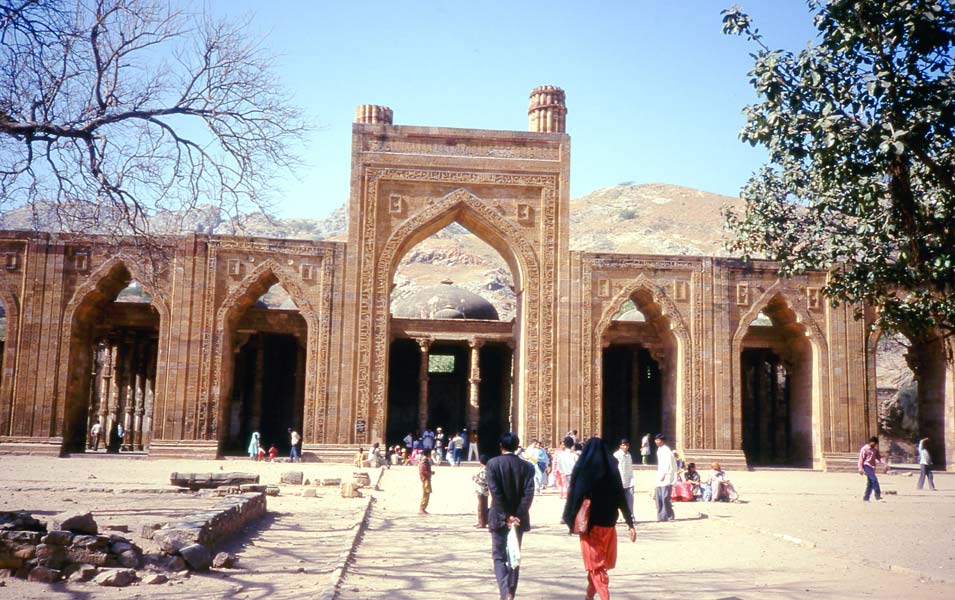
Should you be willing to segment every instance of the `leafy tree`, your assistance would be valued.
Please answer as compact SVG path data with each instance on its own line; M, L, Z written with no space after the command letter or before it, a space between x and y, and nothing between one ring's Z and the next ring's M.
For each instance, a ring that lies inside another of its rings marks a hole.
M745 108L746 123L740 139L767 148L770 161L752 176L741 192L746 208L742 214L726 211L727 227L736 235L730 249L746 256L761 255L781 262L785 275L812 269L832 269L825 293L835 302L862 303L878 307L881 327L920 336L955 333L955 50L955 11L949 0L807 0L818 34L814 42L798 52L771 49L746 13L738 7L723 11L723 32L745 36L755 47L751 77L759 102Z
M244 23L235 23L189 14L166 0L0 0L0 209L31 207L34 225L68 231L142 237L196 226L198 213L236 217L247 211L267 208L273 171L296 164L295 148L306 130L299 111L289 101L274 72L274 59L260 48Z

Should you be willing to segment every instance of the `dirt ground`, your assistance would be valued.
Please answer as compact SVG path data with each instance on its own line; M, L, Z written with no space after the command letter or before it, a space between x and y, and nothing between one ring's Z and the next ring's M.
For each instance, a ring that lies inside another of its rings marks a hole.
M955 580L955 476L936 474L937 492L915 490L916 478L899 475L882 475L886 502L861 502L864 479L858 475L777 470L731 473L744 502L737 504L676 504L677 522L656 523L649 493L653 473L641 470L635 475L638 542L630 544L621 533L617 568L610 574L614 598L764 599L768 598L950 598ZM474 529L473 467L444 467L437 469L429 517L416 514L420 491L415 469L407 467L386 470L372 506L368 529L361 535L338 596L344 600L403 599L443 596L473 599L496 598L487 531ZM248 599L317 597L337 581L336 568L352 548L367 500L341 499L334 488L319 488L319 498L298 497L295 486L282 486L283 495L269 499L269 516L224 547L240 555L239 569L192 576L163 585L110 590L86 584L41 585L8 578L1 580L0 598L241 598ZM3 456L0 460L0 510L25 509L44 517L61 509L90 508L101 525L127 525L136 534L141 523L159 522L201 510L216 500L189 493L165 493L170 471L252 471L260 474L264 483L275 483L291 465L227 461L168 461L94 457L63 459ZM532 506L533 531L525 537L519 598L559 600L584 597L585 579L577 540L558 524L562 503L555 493L542 493ZM351 476L349 465L301 464L307 478Z

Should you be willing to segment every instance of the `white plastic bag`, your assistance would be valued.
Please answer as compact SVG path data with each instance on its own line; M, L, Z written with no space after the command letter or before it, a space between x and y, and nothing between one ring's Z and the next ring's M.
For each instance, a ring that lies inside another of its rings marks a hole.
M517 525L513 523L508 533L506 542L507 562L508 565L511 569L515 569L520 566L521 555L520 544L517 533Z

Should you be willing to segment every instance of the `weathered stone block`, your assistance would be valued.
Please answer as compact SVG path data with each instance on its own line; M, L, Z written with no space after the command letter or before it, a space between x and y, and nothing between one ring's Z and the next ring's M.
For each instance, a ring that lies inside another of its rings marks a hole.
M28 513L23 511L4 511L0 513L0 530L32 531L35 532L46 532L47 528L45 524L38 520Z
M147 575L142 578L141 583L145 585L156 585L163 584L168 582L168 578L166 575L159 573L156 573Z
M133 583L137 579L136 571L132 569L126 569L109 569L102 572L93 578L92 582L100 586L119 587L125 587Z
M361 497L361 494L359 490L359 485L353 482L343 482L340 487L341 497L346 498L354 498Z
M195 528L188 529L182 528L174 528L164 529L154 532L153 539L161 548L165 552L171 554L177 553L180 549L199 542L201 534L201 528Z
M281 484L296 485L302 485L304 478L304 473L301 471L288 471L281 474L280 481Z
M238 561L238 559L234 554L225 552L219 552L214 557L212 565L215 568L220 569L224 568L229 569L234 568Z
M59 570L43 566L37 566L32 569L27 577L29 581L41 583L53 583L60 580L63 573Z
M319 485L326 486L334 486L336 487L341 485L341 478L324 478L319 480Z
M64 572L69 581L82 582L89 581L95 577L98 571L96 566L88 564L73 564L66 568Z
M193 571L207 571L212 564L212 556L208 548L201 544L194 544L180 549L179 553Z
M132 549L119 553L117 561L119 565L123 567L136 569L140 567L141 563L141 554Z
M354 472L353 475L353 480L361 486L366 487L370 486L371 480L369 473L365 472Z
M35 555L35 559L38 565L54 569L61 570L69 562L66 548L62 546L55 546L44 544L36 545Z
M140 534L142 538L147 539L152 539L155 532L163 527L165 524L155 523L153 524L148 524L142 526Z
M313 488L307 488L303 490L302 491L302 497L304 497L315 498L317 495L316 490Z
M41 543L57 546L67 546L71 544L74 536L74 533L67 531L55 530L50 532L41 538Z
M90 511L85 512L66 512L56 516L52 521L52 529L68 531L85 534L96 535L99 531L98 526Z
M91 564L100 567L109 566L111 558L107 551L99 551L81 547L71 546L66 549L67 558L70 562Z
M269 486L265 484L244 484L239 487L241 492L244 493L255 492L264 493Z

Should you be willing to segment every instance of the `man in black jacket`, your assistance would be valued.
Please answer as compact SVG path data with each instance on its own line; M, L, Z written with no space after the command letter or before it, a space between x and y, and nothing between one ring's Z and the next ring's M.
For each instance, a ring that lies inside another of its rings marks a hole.
M534 497L534 466L513 454L519 445L519 439L516 433L509 432L502 435L500 439L501 456L491 459L486 466L487 484L492 500L488 515L488 527L491 533L492 547L492 558L502 600L512 600L516 592L519 574L519 567L511 569L507 563L506 541L509 529L513 524L517 526L517 534L520 542L524 533L530 529L529 509Z

